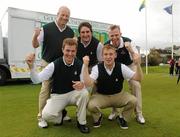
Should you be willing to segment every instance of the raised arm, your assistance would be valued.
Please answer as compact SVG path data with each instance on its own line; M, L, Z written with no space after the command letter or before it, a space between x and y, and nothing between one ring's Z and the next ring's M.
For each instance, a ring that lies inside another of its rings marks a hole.
M139 55L135 61L134 59L134 63L136 66L136 71L132 79L139 81L141 81L143 78L143 73L141 67L140 63L141 65L141 59Z
M126 48L129 52L131 56L133 61L136 66L137 69L136 70L135 76L134 78L133 76L134 80L141 81L143 77L142 69L141 68L141 64L140 66L141 62L141 58L140 55L136 50L135 52L135 48L134 50L130 42L125 42L125 46Z
M49 64L39 73L37 73L35 69L36 69L36 66L34 65L35 55L34 53L30 53L26 58L26 63L28 64L30 71L30 77L33 82L33 83L37 84L43 81L47 80L51 78L54 71L54 64L53 62Z
M88 87L93 86L93 85L95 81L91 78L90 77L88 69L89 61L89 57L88 56L84 56L83 59L83 71L82 69L83 74L83 78L85 86Z
M137 62L138 59L139 61L139 56L140 56L136 48L134 47L132 47L131 42L125 42L125 46L128 51L129 52L131 57L132 57L133 62Z
M40 83L41 81L39 78L39 77L36 71L35 70L34 66L35 54L33 53L29 53L31 54L27 55L25 60L30 70L30 77L33 83L36 84Z
M32 46L35 48L39 47L39 44L38 37L40 34L41 29L39 28L35 28L34 33L32 39Z
M27 55L25 60L30 70L30 72L33 68L33 66L35 58L35 54L33 53L29 53L31 54Z

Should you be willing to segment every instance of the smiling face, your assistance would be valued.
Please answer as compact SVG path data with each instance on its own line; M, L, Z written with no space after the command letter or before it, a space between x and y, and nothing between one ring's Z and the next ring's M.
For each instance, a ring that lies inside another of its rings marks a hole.
M117 48L120 44L121 43L120 38L122 33L121 32L119 27L113 27L115 28L110 28L108 32L108 34L109 38L112 43L113 46Z
M72 64L72 63L76 56L77 50L77 41L75 39L71 38L66 38L63 42L63 46L62 50L64 59L67 65L68 64Z
M69 20L70 15L70 11L67 7L63 6L64 7L60 7L58 12L56 20L59 27L62 28L66 25Z
M111 46L107 45L106 47L106 44L103 48L102 55L104 62L105 66L110 67L110 68L114 65L115 61L115 59L117 56L115 49Z
M92 37L92 33L90 29L88 27L84 26L82 28L81 26L80 32L81 42L85 44L89 43L90 42Z
M76 46L70 45L65 45L64 50L63 48L64 59L67 64L72 64L73 61L76 56L76 52L77 52Z

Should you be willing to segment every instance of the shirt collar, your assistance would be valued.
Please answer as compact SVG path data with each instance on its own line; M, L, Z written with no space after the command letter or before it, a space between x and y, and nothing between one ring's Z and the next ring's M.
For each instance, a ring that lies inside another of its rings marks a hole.
M106 67L104 63L104 66L106 70L107 71L111 71L112 72L115 66L115 64L114 62L112 69L111 70Z
M62 30L58 25L56 20L55 19L55 23L60 32L63 32L66 28L67 26L65 24L65 26Z
M67 64L65 61L64 56L63 57L63 61L65 65L69 67L74 65L74 59L71 64Z
M84 47L87 47L90 43L92 39L92 37L89 42L86 44L82 42L82 39L81 42Z
M122 37L120 37L120 42L121 40L119 47L118 45L118 49L121 48L123 48L124 44ZM112 41L110 41L110 44L112 44Z

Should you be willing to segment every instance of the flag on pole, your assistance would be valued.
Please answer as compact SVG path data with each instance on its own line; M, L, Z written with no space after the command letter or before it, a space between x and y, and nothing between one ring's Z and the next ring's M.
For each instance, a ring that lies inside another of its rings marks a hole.
M164 9L168 14L172 14L172 6L174 5L171 5L164 8Z
M139 8L139 12L140 11L144 8L145 8L145 0L143 0Z
M139 8L139 11L140 13L143 8L146 8L145 13L145 31L146 35L145 33L146 45L146 57L145 55L146 58L146 62L145 60L146 66L146 74L148 74L148 54L147 50L148 44L147 31L147 7L146 3L147 5L146 0L142 0L141 4Z

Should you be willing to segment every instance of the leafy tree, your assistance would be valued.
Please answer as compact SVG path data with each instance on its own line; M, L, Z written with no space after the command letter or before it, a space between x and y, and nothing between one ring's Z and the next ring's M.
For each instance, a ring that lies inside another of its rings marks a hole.
M162 61L162 56L161 58L160 54L157 49L153 48L149 50L151 51L150 52L148 56L148 62L150 66L155 66L159 65Z

